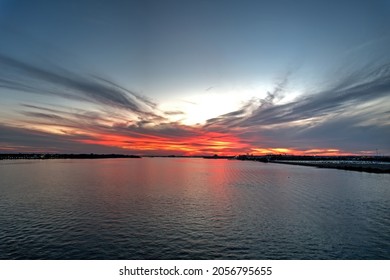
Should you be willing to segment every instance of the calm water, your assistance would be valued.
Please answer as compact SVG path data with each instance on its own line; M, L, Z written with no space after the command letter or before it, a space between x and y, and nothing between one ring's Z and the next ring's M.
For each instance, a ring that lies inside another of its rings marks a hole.
M125 159L0 161L0 259L390 259L390 175L365 173L337 170L243 161L162 158L145 158L141 159Z

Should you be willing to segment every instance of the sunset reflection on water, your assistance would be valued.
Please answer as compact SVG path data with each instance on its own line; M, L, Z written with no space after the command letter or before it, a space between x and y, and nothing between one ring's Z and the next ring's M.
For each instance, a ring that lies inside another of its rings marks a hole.
M0 175L2 179L0 207L2 227L0 233L0 258L21 259L243 259L363 259L388 258L388 204L390 193L387 187L388 174L374 174L235 160L188 158L143 158L139 159L123 159L8 161L0 161Z

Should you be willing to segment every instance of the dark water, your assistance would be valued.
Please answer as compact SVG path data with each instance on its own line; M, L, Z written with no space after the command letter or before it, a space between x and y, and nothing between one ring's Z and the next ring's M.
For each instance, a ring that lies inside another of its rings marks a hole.
M390 259L390 175L363 173L330 169L225 160L182 159L166 158L145 158L137 159L0 161L0 259Z

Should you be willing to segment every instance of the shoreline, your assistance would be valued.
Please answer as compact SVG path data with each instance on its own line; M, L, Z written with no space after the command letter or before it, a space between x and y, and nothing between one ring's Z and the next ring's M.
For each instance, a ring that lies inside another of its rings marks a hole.
M339 169L342 170L355 171L373 173L385 173L390 174L390 163L386 162L373 162L365 161L361 162L355 161L346 161L342 160L338 161L305 161L283 160L273 160L269 163L284 164L294 165L307 166L321 168Z
M0 154L0 160L36 160L59 159L101 159L124 158L160 157L167 158L202 158L207 160L212 159L237 160L242 160L257 161L267 163L285 164L305 166L321 168L327 168L354 171L373 173L382 173L390 174L390 157L370 157L348 156L331 156L333 157L320 156L316 157L310 156L289 156L281 155L259 156L239 155L241 156L173 156L141 156L135 155L113 154L45 154L35 153L27 154L21 153L17 154L13 153L11 154Z
M111 154L92 154L94 153L88 154L43 154L37 153L25 154L19 153L21 154L0 154L0 160L18 160L22 159L29 160L35 160L58 159L99 159L120 158L141 158L141 156L133 155Z

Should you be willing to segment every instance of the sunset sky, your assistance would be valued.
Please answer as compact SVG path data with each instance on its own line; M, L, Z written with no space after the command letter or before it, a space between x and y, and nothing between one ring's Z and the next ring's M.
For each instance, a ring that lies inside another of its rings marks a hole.
M96 0L92 1L76 0L59 1L39 0L0 0L0 153L18 152L83 153L118 153L148 155L262 154L275 153L320 155L325 154L390 155L390 0L342 1L183 0L138 0L130 1Z

